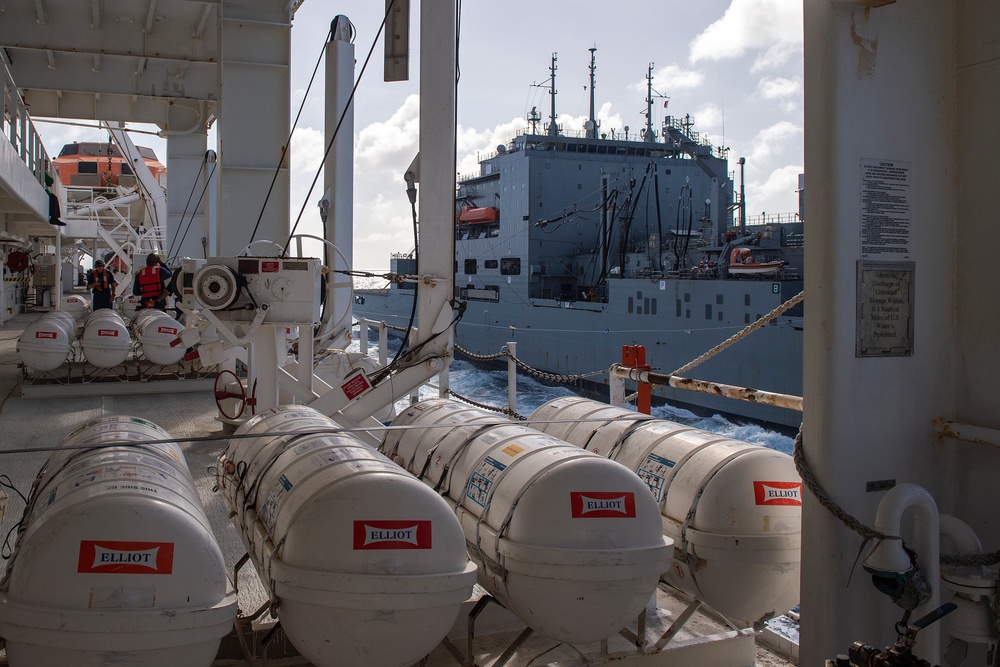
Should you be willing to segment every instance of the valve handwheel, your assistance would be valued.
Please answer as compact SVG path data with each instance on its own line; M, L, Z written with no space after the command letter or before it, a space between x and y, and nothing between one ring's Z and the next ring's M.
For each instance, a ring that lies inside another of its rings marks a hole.
M240 418L245 411L248 399L245 388L242 382L235 373L229 370L222 370L216 377L214 385L214 396L217 407L221 415L225 418L231 420L236 420ZM237 410L231 415L224 407L226 401L236 401ZM235 386L239 387L239 392L230 391L229 388L235 381ZM227 375L232 376L232 381L222 381Z

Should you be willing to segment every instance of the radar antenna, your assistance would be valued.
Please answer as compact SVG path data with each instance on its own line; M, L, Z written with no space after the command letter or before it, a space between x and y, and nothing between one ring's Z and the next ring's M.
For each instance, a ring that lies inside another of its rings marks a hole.
M528 123L531 125L531 134L537 134L537 124L541 121L541 117L539 112L537 111L537 107L533 106L527 118Z

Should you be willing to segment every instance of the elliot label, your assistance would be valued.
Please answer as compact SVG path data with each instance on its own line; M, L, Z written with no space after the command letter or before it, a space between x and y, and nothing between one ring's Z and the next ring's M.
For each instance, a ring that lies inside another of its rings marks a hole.
M35 335L36 339L53 339L53 340L57 339L57 332L43 331L36 331Z
M409 521L387 520L378 520L374 521L354 521L353 550L404 549L430 549L432 545L432 522L428 520Z
M634 494L630 492L570 492L571 504L571 514L573 518L634 518L636 515Z
M261 273L272 273L280 271L280 263L276 261L261 261Z
M78 573L139 574L172 574L174 543L148 542L100 541L82 540L80 544L78 567Z
M756 505L774 505L801 506L801 492L802 482L754 481L753 485Z
M157 326L157 332L163 334L177 335L177 330L175 327L161 326Z
M97 336L102 337L118 337L118 330L114 329L98 329Z

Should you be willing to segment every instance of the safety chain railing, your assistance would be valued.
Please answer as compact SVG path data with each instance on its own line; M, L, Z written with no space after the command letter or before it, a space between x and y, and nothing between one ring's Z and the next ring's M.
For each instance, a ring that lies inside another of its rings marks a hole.
M509 358L522 370L528 374L550 382L559 383L568 383L598 375L606 374L611 370L609 368L586 373L568 375L551 373L533 367L509 353L506 348L495 354L485 355L474 353L456 344L454 349L466 356L475 360L486 361Z
M507 406L503 407L495 406L477 401L462 395L449 388L448 394L460 400L476 407L506 415L521 421L526 421L527 417L509 409Z
M455 343L453 348L465 356L478 361L488 361L495 360L507 357L508 355L506 348L502 349L501 352L493 354L481 354L475 353Z

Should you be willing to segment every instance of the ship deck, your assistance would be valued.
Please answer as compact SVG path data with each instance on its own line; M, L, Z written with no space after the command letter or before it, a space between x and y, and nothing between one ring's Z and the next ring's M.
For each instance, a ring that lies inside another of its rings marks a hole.
M226 445L224 427L216 418L216 406L209 390L161 393L152 383L135 382L128 392L107 392L97 385L84 386L67 397L22 397L19 360L15 345L25 326L41 314L31 312L13 317L0 327L0 454L0 474L7 474L15 487L25 494L51 449L59 446L66 435L85 421L107 415L130 415L153 421L179 440L213 529L231 572L245 550L219 495L212 491L213 478L209 471ZM528 666L601 664L613 656L626 665L669 665L714 664L711 658L692 660L692 652L706 643L704 638L725 634L730 629L718 620L698 612L672 641L690 649L638 656L635 646L618 636L608 643L605 658L598 644L571 648L532 634L506 664L511 667ZM492 604L478 621L475 646L476 664L489 666L524 630L515 617ZM747 637L716 642L719 663L777 667L796 664ZM648 618L646 635L652 645L683 611L687 602L662 590L657 594L659 611ZM251 565L241 568L238 583L241 612L249 614L265 605L266 593ZM268 645L267 665L309 665L301 658L289 654L287 643L280 639ZM242 657L237 642L225 640L215 667L252 665ZM12 493L0 528L6 536L21 516L24 504ZM424 661L427 667L460 665L443 644ZM450 638L454 647L464 653L466 620L462 614ZM258 640L272 629L265 619L264 623L242 624L247 634ZM7 662L0 652L0 665ZM631 654L635 659L621 659Z

